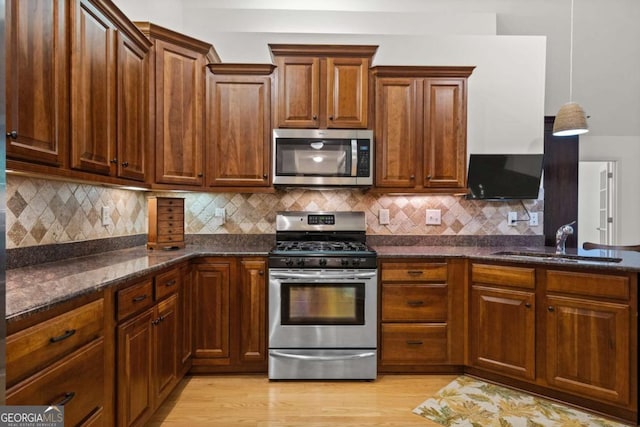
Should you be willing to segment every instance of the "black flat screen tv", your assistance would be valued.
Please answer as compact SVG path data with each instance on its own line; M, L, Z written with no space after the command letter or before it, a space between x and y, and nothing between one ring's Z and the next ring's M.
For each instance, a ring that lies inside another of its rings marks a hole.
M481 200L532 199L538 198L541 177L543 166L543 154L470 154L467 182L468 191L467 198Z

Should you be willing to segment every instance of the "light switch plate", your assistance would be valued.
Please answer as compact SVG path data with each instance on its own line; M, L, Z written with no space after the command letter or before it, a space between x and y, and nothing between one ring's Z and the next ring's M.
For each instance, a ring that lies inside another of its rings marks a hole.
M220 222L221 224L225 224L226 218L226 211L224 207L220 208L215 208L214 215L214 217L219 218L220 218Z
M110 212L110 208L104 205L101 209L101 220L102 226L107 226L111 224Z
M380 226L381 225L386 225L390 224L390 216L389 209L379 209L378 217Z
M426 212L426 225L441 225L441 210L439 209L427 209Z

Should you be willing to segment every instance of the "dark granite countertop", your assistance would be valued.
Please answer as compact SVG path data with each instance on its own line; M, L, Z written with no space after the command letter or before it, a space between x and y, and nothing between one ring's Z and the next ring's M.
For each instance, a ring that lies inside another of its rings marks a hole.
M243 241L218 243L204 241L190 244L184 249L172 251L151 251L141 246L66 260L7 270L6 299L6 315L9 322L49 308L64 301L149 274L177 263L201 256L266 256L273 245L268 239L251 243ZM551 265L628 272L640 272L640 253L633 252L568 250L569 254L585 256L618 257L623 259L620 263L600 262L587 262L580 260L564 260L496 255L499 251L554 253L553 248L544 247L462 246L395 246L375 245L379 257L388 258L413 257L466 257L474 260L507 261L515 263Z

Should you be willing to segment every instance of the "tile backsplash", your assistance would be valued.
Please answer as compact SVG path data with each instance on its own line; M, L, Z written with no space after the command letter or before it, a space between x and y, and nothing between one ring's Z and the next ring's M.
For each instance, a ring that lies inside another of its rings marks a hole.
M541 235L544 231L542 222L531 228L526 221L520 221L517 226L508 226L507 211L516 211L520 220L527 217L519 202L500 202L470 201L458 196L441 195L427 196L410 196L382 195L362 190L309 190L305 189L279 190L274 193L152 193L10 175L7 180L7 248L13 248L141 234L147 233L147 217L146 198L153 195L185 198L185 234L252 234L275 233L275 215L278 210L361 210L366 213L369 235ZM425 225L426 209L440 209L442 221L441 226ZM382 208L390 210L390 225L379 225L377 212ZM535 212L543 212L543 200L525 201L526 208ZM110 209L110 225L102 226L101 210L104 205ZM224 208L225 217L215 216L216 208Z

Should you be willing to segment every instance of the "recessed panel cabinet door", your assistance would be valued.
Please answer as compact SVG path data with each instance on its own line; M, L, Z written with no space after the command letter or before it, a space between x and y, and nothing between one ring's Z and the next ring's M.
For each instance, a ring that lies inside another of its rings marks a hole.
M65 166L68 140L68 83L66 19L67 15L66 2L62 0L7 0L6 7L7 30L6 35L7 60L6 81L7 130L6 149L8 158L14 158L57 166Z
M168 298L158 303L156 310L156 317L153 322L153 329L155 348L154 347L155 369L154 388L155 398L154 402L162 402L171 391L178 380L178 349L177 345L178 329L178 295L174 294Z
M71 74L71 129L72 133L71 152L71 168L109 175L115 165L115 42L116 33L113 24L87 0L77 0L72 3Z
M135 43L122 32L118 32L117 43L118 54L117 71L117 100L118 104L117 115L117 173L119 177L143 181L145 177L145 150L147 146L149 129L148 124L149 95L148 88L148 68L149 64L148 51L142 48Z
M209 186L269 186L270 141L271 117L270 111L271 93L271 77L255 76L218 76L210 75L209 82L208 106L212 109L207 120L210 125L209 135L207 180Z
M461 188L465 186L466 172L466 111L464 89L464 79L425 79L424 84L424 91L423 95L424 105L424 162L423 183L424 187L448 187Z
M203 139L204 117L203 113L204 67L204 60L202 55L191 50L159 40L155 40L156 52L155 77L156 163L156 183L201 185L203 181Z
M327 128L366 128L368 116L368 80L369 60L365 58L327 58Z
M416 172L419 162L417 147L417 127L416 80L409 78L377 78L376 83L376 174L375 183L376 187L414 188L416 184Z
M240 352L239 356L241 362L261 362L266 361L267 344L266 339L266 285L266 260L241 260L239 272L240 276Z
M546 298L546 359L547 381L551 386L601 400L627 405L630 400L630 381L636 380L629 377L630 367L630 337L629 330L631 311L628 305L557 296Z
M278 127L311 128L319 128L320 105L319 99L320 87L320 59L312 57L276 57L276 63L278 71L278 92L277 121Z
M204 265L195 266L194 299L193 309L194 313L194 365L201 364L199 359L217 359L222 363L228 363L231 357L230 344L231 271L231 264L223 261ZM203 364L211 364L211 360L205 360Z

